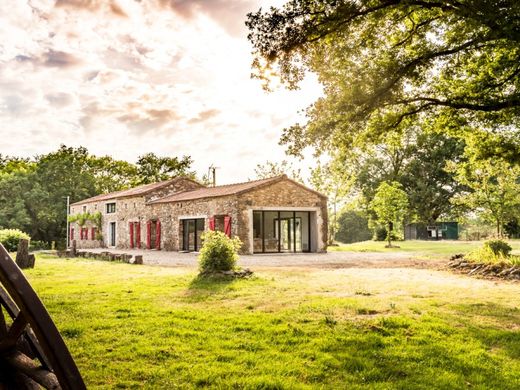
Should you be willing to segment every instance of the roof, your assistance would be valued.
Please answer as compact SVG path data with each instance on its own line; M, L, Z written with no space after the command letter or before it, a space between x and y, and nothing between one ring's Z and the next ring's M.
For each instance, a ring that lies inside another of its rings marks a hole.
M149 202L152 204L185 201L217 197L240 194L246 192L265 186L270 185L283 180L287 180L301 187L322 197L326 197L325 196L301 184L290 179L285 175L281 175L274 177L240 183L211 187L207 187L189 191L174 194Z
M167 186L173 183L182 179L194 181L186 177L177 177L172 179L165 181L154 183L144 185L128 189L105 194L102 194L89 198L70 204L72 205L76 205L115 199L120 198L128 197L141 196L149 193L153 191Z

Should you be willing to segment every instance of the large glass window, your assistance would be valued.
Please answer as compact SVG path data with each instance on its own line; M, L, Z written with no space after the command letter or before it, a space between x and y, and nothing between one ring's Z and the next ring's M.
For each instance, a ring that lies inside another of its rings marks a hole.
M310 212L295 212L295 242L296 252L310 252Z
M310 212L304 211L253 211L253 252L258 253L291 252L308 252L311 250L310 239Z

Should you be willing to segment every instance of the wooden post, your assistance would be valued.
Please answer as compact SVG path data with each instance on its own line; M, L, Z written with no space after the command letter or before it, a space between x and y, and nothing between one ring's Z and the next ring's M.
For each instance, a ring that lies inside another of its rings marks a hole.
M71 257L76 257L77 255L77 243L75 239L73 241L72 239L71 253Z
M32 268L34 267L34 254L30 259L29 250L29 241L26 239L20 239L19 241L17 253L16 258L16 263L21 269Z

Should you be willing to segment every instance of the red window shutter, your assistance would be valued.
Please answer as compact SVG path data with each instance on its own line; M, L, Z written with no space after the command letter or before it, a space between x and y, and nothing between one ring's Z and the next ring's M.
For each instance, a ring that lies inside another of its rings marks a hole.
M231 237L231 217L229 216L225 216L224 219L224 233L229 237Z
M70 231L70 240L74 240L74 228L71 228Z
M141 229L140 222L137 222L136 225L136 234L137 248L141 248Z
M129 222L129 232L130 244L130 248L134 248L134 229L133 231L134 224L133 222Z
M161 222L158 220L157 219L156 226L156 237L155 248L158 250L160 250L161 234Z
M214 217L210 217L209 220L209 230L214 231L215 229L215 219Z
M97 228L93 227L91 229L91 239L94 240L95 240L95 235L96 229Z
M146 245L147 249L151 249L151 221L148 221L147 224L147 230Z

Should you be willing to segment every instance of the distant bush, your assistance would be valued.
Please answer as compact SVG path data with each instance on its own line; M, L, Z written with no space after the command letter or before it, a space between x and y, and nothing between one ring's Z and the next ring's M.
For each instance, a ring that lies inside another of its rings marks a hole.
M17 251L18 244L20 239L25 239L29 240L30 236L20 230L16 229L4 229L0 231L0 243L5 247L8 252L13 252Z
M372 237L372 233L368 225L368 219L362 212L355 210L347 210L340 214L337 221L338 229L335 236L335 240L345 243L350 243L370 240Z
M44 241L32 240L30 241L29 250L33 251L38 250L46 250L50 249L50 244Z
M374 229L373 241L386 241L387 239L387 228L382 226L379 226ZM391 234L391 239L392 241L396 241L401 240L401 237L394 232L396 231L392 231Z
M202 235L203 245L199 257L199 269L202 274L215 272L232 270L235 266L238 259L238 251L242 244L239 238L236 237L231 239L222 232L216 231L208 231Z
M493 253L497 255L500 254L507 256L511 253L512 248L506 241L499 239L493 239L485 242L484 241L484 246L485 248L489 248Z

